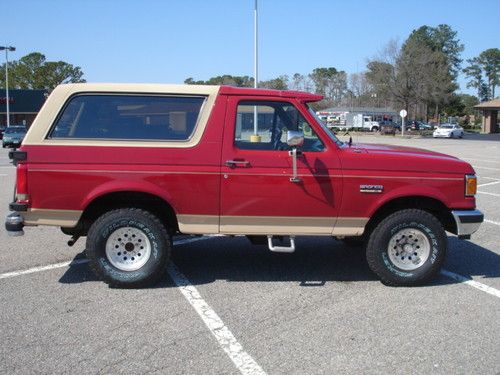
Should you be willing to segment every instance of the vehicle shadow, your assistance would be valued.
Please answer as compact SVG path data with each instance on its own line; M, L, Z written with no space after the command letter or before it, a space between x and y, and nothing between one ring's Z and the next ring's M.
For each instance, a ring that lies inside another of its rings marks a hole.
M493 141L500 142L500 133L485 134L479 133L470 132L466 132L466 134L464 138L466 137L467 140L482 141Z
M225 280L231 282L292 282L304 287L320 287L329 282L344 282L377 281L378 279L369 269L361 249L348 247L341 242L328 238L297 238L297 251L290 254L271 253L264 245L252 246L245 237L230 238L215 237L196 242L174 246L172 261L190 281L194 285L208 284L218 280ZM459 240L455 237L448 237L449 247L447 260L443 268L466 277L479 276L487 278L500 278L500 255L471 242ZM66 284L80 283L97 280L87 264L76 264L69 267L59 281ZM428 286L454 284L458 282L444 276L440 276ZM155 287L175 287L174 283L168 276Z

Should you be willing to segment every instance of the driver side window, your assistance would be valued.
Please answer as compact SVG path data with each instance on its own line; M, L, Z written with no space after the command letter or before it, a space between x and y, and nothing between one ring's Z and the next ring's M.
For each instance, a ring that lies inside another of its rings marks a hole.
M302 151L319 152L324 151L324 145L306 120L292 104L284 102L262 101L243 101L238 104L235 128L235 146L240 149L249 150L275 150L279 151L288 150L289 148L286 142L287 135L287 131L298 131L303 133L305 138L304 144L301 148Z

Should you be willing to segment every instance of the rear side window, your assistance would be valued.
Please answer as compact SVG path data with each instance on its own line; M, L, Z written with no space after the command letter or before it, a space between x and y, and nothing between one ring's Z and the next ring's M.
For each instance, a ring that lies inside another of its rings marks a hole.
M193 134L202 105L205 101L205 97L168 96L108 95L87 94L76 96L70 99L51 130L48 139L100 139L123 140L172 140L179 141L188 140Z

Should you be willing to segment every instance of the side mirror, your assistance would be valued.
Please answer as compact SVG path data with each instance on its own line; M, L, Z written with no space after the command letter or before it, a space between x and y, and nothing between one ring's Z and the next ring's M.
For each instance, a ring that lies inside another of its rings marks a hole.
M304 141L304 134L303 132L295 131L287 131L287 145L291 147L299 147L303 145Z

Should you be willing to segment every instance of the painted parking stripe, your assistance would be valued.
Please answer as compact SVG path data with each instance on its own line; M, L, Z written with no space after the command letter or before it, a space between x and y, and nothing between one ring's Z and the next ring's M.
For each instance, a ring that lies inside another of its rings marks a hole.
M445 276L459 282L475 288L499 298L500 298L500 290L491 287L473 280L469 278L463 276L449 271L444 269L442 269L440 273Z
M198 291L191 283L178 269L173 263L170 263L167 269L170 276L186 299L191 305L201 318L221 347L226 353L240 372L246 375L252 375L267 374L243 348L228 328L216 313L201 296Z
M500 197L500 194L491 193L489 192L477 191L478 194L488 195L493 196Z
M498 168L484 167L480 166L474 165L474 169L482 169L487 170L500 171L500 168Z
M500 226L500 222L498 222L490 220L484 219L484 222Z
M265 375L266 373L247 352L245 352L242 346L217 314L201 296L198 291L185 275L181 273L177 267L171 262L167 268L167 272L180 291L201 318L221 347L226 353L240 372L245 375ZM72 265L78 265L88 263L89 259L78 259L45 266L35 267L25 270L5 273L0 275L0 279L8 278L66 267ZM212 237L204 236L202 237L188 238L174 241L174 245L180 245L205 240Z
M487 183L477 185L477 187L481 187L493 185L500 184L500 180L496 181L495 181Z
M45 271L62 268L73 265L77 265L87 263L90 261L86 259L78 259L44 266L40 266L27 269L23 270L9 272L0 274L0 279L12 278L13 277L30 274Z
M58 263L42 266L33 267L28 269L9 272L0 274L0 279L4 279L24 275L57 269L75 265L79 265L84 264L90 261L86 258L82 258L69 261ZM177 241L174 241L173 245L180 245L207 239L212 237L204 236L202 237L198 237L182 239Z
M471 158L463 157L465 158L461 158L465 160L477 161L489 163L500 163L500 160L483 159Z

